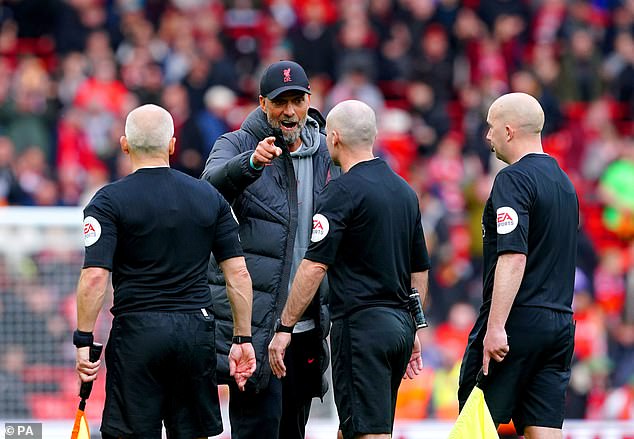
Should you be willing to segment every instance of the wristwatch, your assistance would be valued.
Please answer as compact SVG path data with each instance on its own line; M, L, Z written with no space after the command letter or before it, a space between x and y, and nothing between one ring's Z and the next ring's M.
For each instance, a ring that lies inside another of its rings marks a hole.
M291 333L293 332L294 326L287 326L283 325L280 318L279 317L276 321L275 325L275 329L274 329L276 333L278 332Z

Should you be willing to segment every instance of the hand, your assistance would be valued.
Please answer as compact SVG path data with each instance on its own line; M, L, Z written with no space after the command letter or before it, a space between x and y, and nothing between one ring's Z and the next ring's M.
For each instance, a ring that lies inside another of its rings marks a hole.
M269 361L272 372L279 378L286 376L286 368L284 362L285 351L291 341L291 334L283 332L277 332L274 336L270 343L268 348L269 354Z
M232 344L228 357L230 372L230 376L233 376L240 391L244 391L246 383L249 377L251 377L256 368L256 361L254 348L251 343L243 343L241 344Z
M82 382L90 382L96 380L98 371L101 364L101 360L94 362L89 362L89 355L90 347L82 347L76 349L76 370L81 381Z
M486 377L488 375L489 363L491 358L498 362L502 362L509 351L509 347L506 332L503 326L499 328L488 328L483 341L483 372Z
M413 348L411 356L408 364L403 379L414 379L423 369L423 363L421 353L422 353L421 344L419 340L417 335L415 335Z
M270 165L274 159L282 154L282 149L274 145L275 137L271 136L266 138L258 143L256 147L255 151L252 156L252 162L254 166L259 167L266 165Z

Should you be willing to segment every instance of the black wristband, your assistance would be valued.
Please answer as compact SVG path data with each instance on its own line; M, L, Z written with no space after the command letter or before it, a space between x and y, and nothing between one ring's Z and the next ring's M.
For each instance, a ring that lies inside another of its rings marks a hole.
M283 325L280 318L278 318L275 325L274 331L276 332L293 333L294 325L292 326L287 326Z
M73 344L78 348L92 346L94 341L94 337L92 332L86 332L78 330L75 330L73 334Z
M238 344L251 343L252 341L252 336L233 336L232 339L232 343L234 344Z

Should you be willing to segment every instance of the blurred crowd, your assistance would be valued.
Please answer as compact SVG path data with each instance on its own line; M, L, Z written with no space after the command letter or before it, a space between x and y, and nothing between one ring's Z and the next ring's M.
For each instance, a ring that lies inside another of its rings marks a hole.
M481 214L495 174L502 166L485 144L486 110L493 99L508 91L522 91L536 96L545 110L544 149L556 158L574 182L579 195L582 221L574 304L577 322L577 342L567 410L569 418L604 419L634 419L634 80L634 0L8 0L0 3L0 205L82 206L100 186L130 173L129 163L118 150L126 113L142 103L163 105L174 117L177 141L172 166L198 178L216 137L239 126L256 104L260 74L270 62L291 58L302 64L311 78L312 106L325 113L340 100L357 98L373 106L380 122L378 152L418 191L429 249L434 258L427 309L432 324L425 345L426 374L402 387L397 414L401 419L452 418L457 414L456 389L460 360L481 299ZM65 345L74 321L66 310L74 285L66 285L46 300L40 296L52 259L36 255L28 272L33 285L0 270L0 323L8 328L21 323L7 318L23 309L33 312L47 337L44 351L29 352L27 340L7 340L0 328L0 351L19 350L18 354L2 356L0 379L21 391L28 382L17 378L25 365L72 362ZM32 414L28 400L8 403L0 393L0 418L12 415L10 409L20 407L20 417Z

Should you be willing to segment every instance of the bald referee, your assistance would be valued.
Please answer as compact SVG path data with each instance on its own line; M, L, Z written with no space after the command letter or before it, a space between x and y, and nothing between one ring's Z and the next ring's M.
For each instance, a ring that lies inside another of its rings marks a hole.
M530 439L556 439L562 437L565 393L570 377L570 365L574 347L574 325L571 306L572 302L579 216L576 192L571 182L554 158L544 153L541 144L541 133L544 123L544 112L536 99L524 93L512 93L501 96L490 107L487 119L489 127L487 138L496 157L510 165L498 172L483 214L484 271L483 302L479 316L471 333L462 364L458 397L462 409L475 383L478 371L482 368L486 376L482 386L494 423L506 423L512 419L518 434Z
M235 324L233 344L229 356L230 368L238 386L242 388L255 369L255 356L251 342L252 287L238 237L238 226L227 203L212 186L169 168L169 157L174 151L175 144L173 119L167 111L155 105L144 105L130 112L120 141L122 151L129 156L135 172L99 190L84 210L85 259L77 290L77 308L78 326L72 339L77 349L77 371L83 383L94 380L101 363L89 361L89 347L93 341L93 329L104 300L104 294L110 271L114 288L113 323L105 355L107 367L106 397L101 428L102 437L106 439L126 437L160 439L163 422L169 437L188 439L212 436L222 432L215 373L216 365L213 316L206 274L209 255L212 251L224 271Z
M373 156L373 145L377 132L375 114L369 106L359 101L344 101L333 108L327 118L326 126L328 150L335 164L340 165L344 174L329 183L320 195L313 221L311 242L295 276L289 296L281 316L281 325L289 332L302 315L327 271L330 289L329 305L333 322L331 331L334 395L340 422L339 429L344 439L361 438L383 439L391 437L398 389L404 374L417 374L423 369L414 321L408 309L410 289L415 286L425 296L430 264L425 244L417 196L407 183L392 171L383 160ZM279 329L269 346L269 359L273 373L281 379L285 374L284 354L292 335Z

